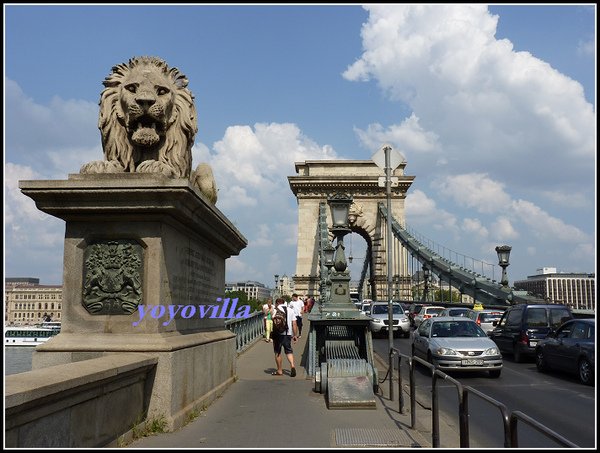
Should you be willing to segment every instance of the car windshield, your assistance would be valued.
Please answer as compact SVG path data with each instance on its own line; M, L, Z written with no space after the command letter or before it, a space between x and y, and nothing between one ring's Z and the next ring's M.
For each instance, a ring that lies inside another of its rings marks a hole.
M371 310L372 315L373 314L387 314L388 312L388 305L382 305L374 305ZM393 314L403 314L402 306L398 305L393 305Z
M452 309L448 310L448 315L451 316L466 316L468 312L468 310L466 309Z
M445 321L443 322L436 322L432 324L431 335L433 337L483 337L488 336L473 322L467 322Z

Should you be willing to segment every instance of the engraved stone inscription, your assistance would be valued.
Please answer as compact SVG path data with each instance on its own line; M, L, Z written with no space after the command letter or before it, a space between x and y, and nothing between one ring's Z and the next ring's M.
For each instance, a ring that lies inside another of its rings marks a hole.
M97 315L129 315L136 311L138 306L142 301L143 249L135 240L114 240L112 241L98 241L89 245L84 252L84 264L83 305L90 314Z
M172 300L176 303L195 303L199 299L209 299L213 296L219 295L219 287L215 286L216 276L216 265L214 258L204 252L188 247L181 247L176 250L178 254L179 262L182 273L172 276Z

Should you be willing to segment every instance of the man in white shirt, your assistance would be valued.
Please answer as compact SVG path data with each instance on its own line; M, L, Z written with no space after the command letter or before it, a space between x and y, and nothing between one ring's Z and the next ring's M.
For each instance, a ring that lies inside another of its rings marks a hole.
M277 298L275 304L275 310L279 310L285 313L287 312L287 331L282 334L273 333L273 345L277 370L271 374L279 376L283 375L282 365L283 361L281 354L281 348L283 348L291 367L290 376L295 378L296 374L292 344L297 342L297 328L295 312L282 298Z
M298 327L298 338L301 338L302 330L302 318L304 310L304 305L303 301L299 299L298 295L295 292L292 296L292 300L289 304L294 310L296 322Z

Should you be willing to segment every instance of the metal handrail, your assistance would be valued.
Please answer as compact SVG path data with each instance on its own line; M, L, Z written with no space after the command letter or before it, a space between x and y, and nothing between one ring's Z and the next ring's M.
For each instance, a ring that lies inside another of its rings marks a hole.
M236 352L240 353L245 350L255 342L257 338L258 338L264 334L264 315L262 311L256 311L244 318L233 318L225 321L225 327L236 335Z
M519 419L528 424L539 432L546 435L563 446L563 447L576 448L582 448L568 440L520 411L513 411L510 416L511 448L518 448L518 437L517 422Z
M562 436L520 411L509 411L505 405L478 390L468 386L464 386L458 381L437 368L432 364L418 357L402 354L398 348L391 348L389 356L398 355L398 375L399 413L404 414L404 397L402 389L402 358L406 359L409 367L411 418L411 428L416 429L416 398L414 370L417 362L430 369L432 376L432 448L440 448L439 425L439 411L437 387L438 377L457 386L459 405L458 411L459 421L459 440L461 448L469 448L469 414L468 405L469 393L478 396L499 409L502 416L504 435L504 448L518 448L518 438L517 421L521 420L560 444L564 447L575 448L581 448ZM391 370L389 379L393 379L393 370Z

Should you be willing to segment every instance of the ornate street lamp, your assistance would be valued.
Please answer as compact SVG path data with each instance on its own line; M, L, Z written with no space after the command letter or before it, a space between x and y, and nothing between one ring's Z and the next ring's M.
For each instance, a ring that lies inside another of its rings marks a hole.
M495 249L498 255L499 265L502 269L502 277L500 282L502 286L507 287L509 282L508 283L508 279L506 269L509 265L509 259L511 247L507 245L503 245L501 246L497 246Z
M348 222L348 217L352 200L352 196L342 193L337 193L328 197L328 203L330 207L333 226L330 229L336 239L336 244L333 265L335 272L330 273L330 277L332 284L336 288L332 292L330 302L337 304L350 304L349 289L350 276L347 270L347 264L344 249L343 238L346 234L351 233Z
M275 274L274 277L275 283L274 298L276 298L277 294L278 283L279 279L279 274Z
M352 201L352 197L346 194L340 193L336 193L328 198L328 203L330 206L333 226L331 230L343 230L347 232L350 232L348 225L349 212Z

